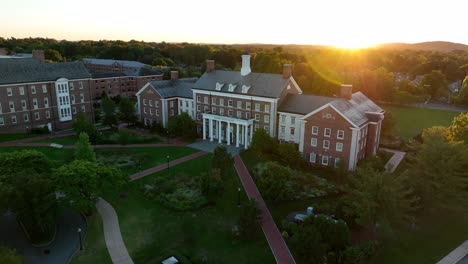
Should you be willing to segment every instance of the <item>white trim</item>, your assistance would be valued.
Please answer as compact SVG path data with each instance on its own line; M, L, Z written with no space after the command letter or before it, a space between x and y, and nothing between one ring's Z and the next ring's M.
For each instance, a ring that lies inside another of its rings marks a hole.
M357 155L357 141L358 137L359 129L355 128L350 128L352 131L351 145L350 149L349 158L348 170L353 171L354 171L357 161L356 157Z
M304 144L305 124L308 121L303 120L299 120L300 124L300 128L299 145L299 150L302 154L304 150Z
M329 164L329 160L330 158L326 155L322 155L322 157L321 164L324 165L328 166ZM325 157L326 159L326 163L324 163Z
M304 92L300 89L300 88L299 86L293 77L291 76L289 79L293 84L300 95L301 94Z
M327 107L329 107L331 108L341 116L347 121L354 127L358 127L357 125L352 122L339 111L329 103L327 103L321 107L311 112L306 115L304 115L303 119L306 119L311 116L319 112Z
M53 84L57 81L64 78L60 78L56 80L45 81L39 82L33 82L19 83L1 84L0 83L0 87L7 86L27 85L44 84ZM68 81L81 81L86 80L90 81L91 80L96 80L91 78L87 78L85 79L68 79Z
M232 93L228 93L213 91L209 91L196 89L192 88L194 94L201 94L217 96L228 97L239 99L243 99L250 100L266 102L273 102L278 99L276 98L272 98L255 96L247 95L241 95Z
M167 125L167 117L166 112L167 104L167 100L165 99L161 99L162 105L161 103L162 111L162 116L163 124L162 124L164 128L167 128L166 123Z

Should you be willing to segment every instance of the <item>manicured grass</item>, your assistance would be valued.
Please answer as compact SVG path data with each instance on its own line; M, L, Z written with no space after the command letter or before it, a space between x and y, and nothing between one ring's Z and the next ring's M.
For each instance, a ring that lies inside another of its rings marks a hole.
M390 111L392 114L396 123L395 125L396 133L402 137L406 139L412 138L421 132L424 128L428 128L434 126L449 126L451 123L454 117L461 113L456 111L443 110L420 108L400 106L385 106L383 107L386 111Z
M54 143L64 145L75 145L78 139L77 136L73 135L70 136L62 137L33 141L36 143ZM130 132L130 136L128 142L126 143L131 144L154 144L161 143L161 142L158 138L154 137L150 138L151 137L146 137L136 134ZM111 138L112 138L116 139L115 132L105 131L102 134L102 135L104 139ZM108 142L108 140L103 142L99 142L96 144L119 144L117 140L117 142Z
M466 240L468 236L468 224L467 226L468 212L456 214L452 213L446 214L432 214L423 216L418 219L418 226L414 231L403 229L395 231L395 239L388 241L382 245L381 249L371 263L387 264L396 263L413 263L417 264L430 263L436 263Z
M77 251L71 260L70 264L92 263L107 264L111 264L112 262L107 249L104 238L103 227L101 217L96 211L92 216L88 217L88 230L86 236L84 240L84 251Z
M72 149L62 149L47 147L0 147L0 152L10 152L30 149L32 150L36 150L43 153L58 166L67 162L69 162L73 160L74 156L74 150Z
M75 135L61 137L46 139L35 141L33 142L36 143L54 143L64 145L72 145L76 144L77 140L77 138Z
M105 197L114 207L118 214L121 229L125 243L135 263L158 263L162 260L174 254L181 255L193 260L194 263L274 263L274 259L263 235L254 241L241 241L232 234L232 229L236 223L239 211L237 204L238 194L237 189L240 185L238 178L233 168L223 181L224 189L215 206L208 206L198 210L185 212L178 212L165 208L155 201L146 199L142 194L141 187L155 177L176 177L180 175L198 175L209 170L211 162L211 155L207 155L135 181L126 189L128 197L120 199L115 192L111 192ZM241 195L242 202L247 199L243 191ZM192 239L187 242L187 236Z
M27 138L42 136L38 134L0 134L0 142L4 142L17 140Z

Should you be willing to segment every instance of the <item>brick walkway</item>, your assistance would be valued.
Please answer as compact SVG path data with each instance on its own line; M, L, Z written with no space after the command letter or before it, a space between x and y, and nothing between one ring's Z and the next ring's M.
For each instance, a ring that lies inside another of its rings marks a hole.
M130 176L130 181L136 180L149 175L163 170L168 168L168 167L167 163L165 163L140 172L139 172ZM169 163L169 167L172 167L184 162L203 156L209 153L204 151L200 151L189 155L175 160L171 160Z
M236 155L234 158L235 167L238 174L241 180L243 186L249 198L255 199L262 213L262 229L265 235L270 247L273 254L278 264L295 264L295 261L287 246L270 213L265 202L264 201L253 180L239 155Z
M384 148L380 148L380 150L381 150L392 153L394 154L386 164L384 168L392 173L394 172L400 163L403 159L406 154L406 152L403 152L395 150Z
M116 212L112 206L108 202L101 198L99 198L96 204L96 208L101 216L103 223L104 235L107 248L110 256L114 264L134 264L128 252L124 242L121 235L118 219Z

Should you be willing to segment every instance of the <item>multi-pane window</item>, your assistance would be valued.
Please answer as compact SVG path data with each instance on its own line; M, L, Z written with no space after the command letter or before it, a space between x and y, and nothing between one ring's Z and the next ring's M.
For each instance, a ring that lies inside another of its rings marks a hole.
M36 109L38 108L38 102L36 98L34 98L33 101L33 108Z
M237 111L237 118L242 118L242 112L241 111Z
M280 123L285 123L286 117L286 115L280 115Z
M21 106L23 111L27 110L27 107L26 100L21 100Z
M237 108L242 109L242 101L237 101Z
M183 102L182 99L179 103L180 107L183 107Z
M228 100L228 106L231 107L233 106L233 101L232 100Z
M204 103L207 104L208 104L208 96L205 96L204 99Z
M170 108L173 108L174 106L174 102L172 99L170 102Z
M81 103L84 103L84 94L82 93L80 93L80 99Z
M35 112L34 115L35 113L35 120L39 120L40 119L40 115L39 112Z
M153 115L153 109L151 108L149 108L150 115Z
M260 111L260 104L259 103L255 103L255 111Z
M290 129L290 134L292 137L295 133L295 129L296 128L292 127Z
M341 159L339 158L335 158L335 162L334 166L337 167L341 164L340 163Z
M318 135L318 132L319 130L317 126L312 126L312 134L314 135Z
M42 85L42 89L43 93L47 93L47 86L46 85Z
M216 105L216 99L214 96L212 99L212 104L215 105Z
M174 110L171 109L170 112L170 116L174 116Z
M316 147L317 145L317 138L311 138L311 146Z
M159 107L159 101L155 100L154 103L155 101L155 107Z
M84 105L81 106L81 111L84 112L86 111L86 106Z
M264 126L264 130L265 130L268 135L269 133L269 126Z
M13 95L12 90L12 88L7 88L7 94L8 96L12 96Z
M19 91L20 95L24 95L25 94L24 89L24 88L22 85L20 88L19 86Z
M264 115L264 121L265 123L269 123L269 118L270 120L269 115Z
M336 143L336 151L341 152L342 152L343 148L343 143Z
M324 165L328 165L328 160L329 160L328 156L322 156L322 164Z
M71 98L71 103L74 104L75 104L75 97L72 93Z
M14 125L15 124L17 123L17 119L15 115L11 116L11 121Z
M224 108L220 108L219 114L222 116L224 115Z
M201 105L197 105L197 111L201 111Z
M199 102L201 102L201 98L198 94L196 97L196 101Z
M31 86L31 94L36 94L36 90L35 86Z
M208 106L205 105L204 108L204 112L207 113L208 111Z
M155 115L158 116L159 116L159 110L157 108L155 111Z
M317 157L316 153L310 153L309 160L311 163L316 163L316 155Z
M259 114L255 114L255 121L259 121L260 119L260 115Z
M15 108L14 103L15 102L11 101L9 103L10 112L15 112Z
M152 100L148 100L148 102L149 106L153 106L153 102L152 104L153 101Z
M232 110L228 110L228 116L231 117L232 117L233 113L233 111Z
M144 114L147 114L147 110L145 106L143 109Z
M83 89L83 84L81 80L79 83L79 89Z
M246 119L250 119L250 112L246 112L245 115L246 113Z
M44 98L44 107L46 108L50 107L49 106L48 98Z
M74 114L78 113L77 112L76 106L75 105L72 109L73 113Z
M280 126L280 134L284 134L285 132L285 126Z
M324 131L324 136L326 137L330 137L331 133L331 129L329 128L325 128Z
M50 111L46 111L46 118L49 119L50 117Z
M3 126L4 124L4 118L2 117L0 117L0 126Z
M246 102L246 109L249 110L251 109L251 103L250 102Z
M216 114L217 110L216 112L216 107L212 107L211 112L212 114Z
M291 125L295 125L296 117L292 117L291 115Z
M69 84L70 90L74 90L74 83L70 82ZM43 87L45 86L44 84Z
M324 140L323 143L323 148L325 149L329 149L330 143L330 141L328 140Z
M148 104L146 103L146 99L143 99L143 105L144 105Z
M29 122L29 115L28 114L24 114L23 116L24 120L24 122Z
M219 104L220 106L224 106L224 99L222 98L219 99Z
M337 133L337 138L339 139L343 139L344 137L344 131L342 130L338 130Z
M270 110L270 106L271 105L267 104L263 107L265 108L265 112L269 112Z

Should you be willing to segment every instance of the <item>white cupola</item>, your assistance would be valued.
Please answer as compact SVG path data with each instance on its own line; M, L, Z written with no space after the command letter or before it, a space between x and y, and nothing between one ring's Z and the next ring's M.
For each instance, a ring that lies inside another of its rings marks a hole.
M246 51L246 53L242 55L242 62L241 75L244 76L248 75L251 71L250 64L250 57L251 57Z

